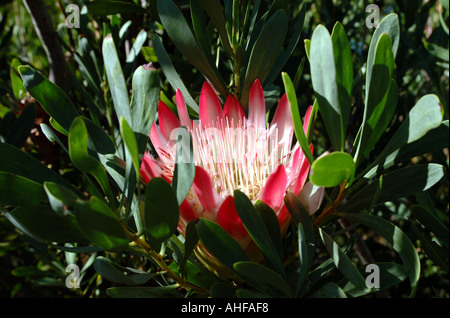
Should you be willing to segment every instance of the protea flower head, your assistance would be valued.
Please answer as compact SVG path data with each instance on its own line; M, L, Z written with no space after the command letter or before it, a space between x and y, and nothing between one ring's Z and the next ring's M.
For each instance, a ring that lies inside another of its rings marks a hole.
M199 102L199 122L192 121L189 117L182 93L178 90L176 94L178 117L161 101L158 106L159 126L153 123L149 137L158 155L157 159L145 152L140 170L143 181L147 183L151 178L162 177L171 183L176 157L176 151L173 131L182 126L186 127L192 137L195 166L195 176L192 188L180 207L179 231L184 234L187 223L202 217L216 222L232 236L253 259L257 258L258 250L243 225L235 209L233 195L235 189L242 191L254 202L261 200L274 210L280 223L281 232L284 233L290 218L283 199L287 190L299 195L308 175L310 166L300 147L298 141L292 148L292 141L294 130L292 116L289 103L285 94L281 99L270 124L266 123L266 107L262 88L258 79L251 87L249 98L248 116L246 116L236 98L231 93L222 108L218 98L211 86L205 81L202 89ZM311 106L305 115L304 130L308 127L311 110ZM203 248L202 255L206 258L213 257Z

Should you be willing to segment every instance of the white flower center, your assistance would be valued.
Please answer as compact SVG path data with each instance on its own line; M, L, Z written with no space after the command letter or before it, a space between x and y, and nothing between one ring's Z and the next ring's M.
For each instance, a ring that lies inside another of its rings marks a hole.
M278 128L274 126L270 128L257 128L246 119L236 125L226 117L225 122L216 121L213 126L195 125L192 134L195 164L205 169L211 177L220 196L224 197L232 194L235 189L242 191L252 200L257 198L268 178L280 163L286 165L289 161L291 150L291 141L288 134L282 139L278 141Z

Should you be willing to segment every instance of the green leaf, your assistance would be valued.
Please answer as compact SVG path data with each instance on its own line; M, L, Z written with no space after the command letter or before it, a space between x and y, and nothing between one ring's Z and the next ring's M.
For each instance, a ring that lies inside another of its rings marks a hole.
M405 265L409 270L409 276L411 287L411 295L412 297L415 293L420 274L420 262L419 257L414 246L409 239L398 227L382 218L377 216L363 214L349 213L338 213L339 216L353 220L367 226L385 238L386 240L399 255Z
M415 219L416 219L428 230L434 233L439 240L439 241L443 243L444 247L448 249L449 247L449 239L450 235L448 227L444 225L444 223L436 217L425 208L419 205L415 205L411 208L411 212Z
M395 80L391 80L390 86L388 91L380 103L378 108L367 121L367 129L369 132L367 133L368 137L366 141L362 141L363 145L363 156L368 157L371 150L373 150L376 144L385 131L389 124L395 112L398 98L398 88L397 84ZM373 79L376 77L375 73L379 73L374 71Z
M270 298L270 296L264 293L257 292L253 290L243 289L239 289L236 291L236 295L238 299L241 298L245 299L256 298Z
M18 69L23 81L23 85L27 90L42 106L49 115L60 125L67 131L69 131L73 119L79 115L71 101L62 89L57 86L44 77L37 71L29 66L20 66Z
M290 57L291 57L300 39L303 29L306 11L306 3L302 3L301 7L293 27L294 32L289 40L288 47L287 45L286 50L282 50L280 54L271 69L263 85L266 86L273 83L276 78L280 73ZM274 8L275 3L276 2L272 3L271 10ZM287 10L284 11L287 12Z
M105 193L108 195L110 200L113 200L110 190L106 173L104 168L100 162L88 153L88 132L84 121L81 117L77 117L73 122L70 129L68 139L70 159L76 168L95 177Z
M6 143L8 143L20 148L24 145L26 141L30 134L30 132L34 125L36 117L36 105L33 103L29 103L21 113L18 119L14 123L9 131L6 139Z
M309 62L310 60L310 54L311 40L309 39L305 39L304 42L305 51L308 59Z
M63 127L52 117L50 117L49 119L49 123L53 126L52 127L62 134L66 136L68 135L68 130L67 130Z
M337 243L325 232L319 227L319 233L322 240L335 265L339 270L348 280L352 282L354 286L361 290L365 290L367 288L366 285L365 280L361 274L345 253L341 249Z
M183 277L187 281L188 281L192 284L205 289L210 289L213 284L219 281L219 278L207 269L202 265L192 259L188 260L184 268L183 267L184 272L180 273L178 268L176 262L172 262L169 267L173 272Z
M83 120L85 125L88 132L89 138L92 142L95 148L95 151L102 154L114 154L116 151L114 144L108 134L104 130L104 129L100 127L92 121L85 117L81 117Z
M284 11L280 9L273 14L266 22L262 30L252 48L245 75L245 79L241 93L241 97L240 101L243 108L246 109L248 105L248 100L250 89L257 78L262 84L269 73L272 66L276 60L282 48L283 43L287 33L288 25L287 17Z
M170 84L174 90L180 89L187 105L197 113L199 112L199 108L197 104L190 94L174 67L170 58L163 46L159 37L155 35L154 39L154 43L155 51L158 57L159 62L162 70L167 80Z
M391 287L399 284L408 278L409 270L405 266L398 264L397 263L385 263L375 263L372 265L377 265L379 270L380 277L379 281L380 285L380 288L376 288L368 289L364 291L358 289L349 281L345 279L341 280L338 284L347 295L353 297L359 297L369 293L376 292L380 290L387 289ZM361 274L365 276L369 275L370 271L366 272L367 265L359 269Z
M195 166L193 154L193 144L191 136L188 131L185 127L181 127L177 129L176 136L177 136L176 147L176 158L174 172L172 182L172 186L176 193L178 204L181 205L190 190L194 180L195 174Z
M292 292L289 286L284 278L277 273L263 265L256 263L248 261L242 261L240 262L236 262L234 265L235 270L244 277L249 278L260 283L266 284L276 288L282 292L285 296L292 297Z
M300 264L299 269L296 295L299 295L303 287L304 282L307 275L310 269L312 262L313 255L311 255L310 251L310 247L311 247L308 243L303 224L299 222L297 226L298 230L298 238L299 260Z
M391 40L387 34L382 34L377 43L374 55L370 85L371 85L365 104L361 134L358 140L357 154L355 155L357 163L360 155L367 157L370 151L378 140L387 127L395 111L398 95L398 90L395 82L392 78L394 67L394 56L392 50L392 44Z
M79 190L78 190L65 179L61 176L25 152L11 145L4 143L0 143L0 163L1 171L9 172L13 174L21 176L41 184L46 181L51 181L67 187L69 188L78 194L82 195Z
M295 135L300 145L310 164L312 164L314 160L311 150L309 146L309 142L306 136L301 119L298 108L298 104L295 90L292 82L288 74L283 72L282 77L285 88L287 98L289 102L294 124L294 129Z
M413 166L405 167L383 175L383 186L377 194L378 182L373 182L365 187L357 193L346 203L338 210L344 212L357 211L368 208L373 204L396 200L400 198L409 196L419 192L425 191L441 180L444 175L444 167L437 164L425 164ZM375 193L378 198L374 201Z
M279 252L271 239L262 219L256 211L255 208L250 200L245 194L238 190L235 190L233 195L236 210L245 228L255 243L260 248L266 259L277 272L284 277L286 275L284 271Z
M147 143L149 133L156 114L159 97L160 87L160 82L158 74L156 70L149 69L146 65L137 68L133 75L132 82L132 89L131 112L132 121L129 123L133 129L138 144L139 154L143 154Z
M416 141L422 137L430 130L439 126L442 121L442 108L438 97L433 94L429 94L420 98L419 100L409 113L408 117L399 129L392 140L397 142L397 138L401 138L403 142L410 143ZM390 146L392 141L388 142Z
M441 123L438 127L430 129L424 136L419 139L408 144L407 144L401 139L406 138L404 133L400 133L395 139L393 138L378 159L369 167L363 173L365 178L369 179L373 177L378 173L406 160L425 153L432 152L448 147L449 133L449 123L447 119Z
M276 214L273 209L264 202L258 199L255 203L255 208L261 218L262 219L271 239L277 250L280 256L282 256L282 239L280 225Z
M425 236L417 227L413 222L412 227L414 232L417 236L426 255L433 263L448 273L449 273L449 265L448 248L444 248L436 243L432 238L431 240L425 237Z
M333 43L330 35L328 31L323 25L319 25L314 31L311 39L310 54L310 60L311 78L316 98L318 102L319 108L333 148L337 151L342 150L343 144L342 114L339 103L338 92L338 88L336 78L336 70L335 59L333 51Z
M16 100L19 100L25 97L26 90L24 88L22 80L18 71L18 67L21 66L21 62L18 58L14 57L11 61L9 75L10 73L11 86L14 96Z
M236 291L234 287L230 284L222 283L223 282L218 282L211 286L210 293L211 298L234 298L236 295Z
M300 265L297 286L296 296L299 296L303 288L304 281L313 264L315 252L315 235L311 217L306 210L297 196L293 192L288 191L284 199L287 208L292 217L297 224L298 230L299 256Z
M106 250L114 250L123 248L127 246L129 241L118 218L110 208L100 199L96 197L92 197L89 201L78 200L75 204L74 212L79 225L86 238L87 238L94 244Z
M68 153L68 151L64 144L61 141L56 134L48 125L41 123L40 126L43 133L49 141L53 143L56 142L62 149Z
M89 13L94 16L103 16L119 14L134 13L142 13L145 9L132 3L124 1L102 1L96 0L98 1L91 1L86 3Z
M156 55L155 48L153 47L147 46L143 46L141 50L142 54L144 58L147 62L158 63L158 58Z
M219 72L215 66L210 64L204 55L197 42L193 34L182 13L174 3L170 0L158 0L158 13L165 30L177 48L190 63L210 80L213 85L219 92L221 96L228 96L226 85L221 77Z
M27 207L23 206L15 209L11 212L5 212L5 215L11 222L15 226L24 233L36 239L45 243L55 242L62 243L87 243L87 240L80 230L80 228L74 216L69 214L61 215L53 211L51 207L42 205L37 205Z
M332 31L331 38L333 46L333 50L336 70L336 81L338 90L339 106L341 114L343 127L342 130L345 133L347 129L347 125L349 117L352 100L353 72L353 63L350 45L343 26L339 21L334 26Z
M80 65L80 70L84 77L87 81L90 88L94 90L96 94L101 95L100 87L101 77L96 58L96 54L92 45L88 38L84 36L79 36L78 41L78 54L74 54L74 58L76 62Z
M137 177L140 175L139 168L140 170L139 157L139 151L138 146L135 135L132 129L124 117L120 117L120 128L121 134L125 144L130 158L134 167L135 172Z
M369 96L370 92L370 86L372 74L373 67L375 58L376 47L378 43L379 39L383 34L387 34L391 40L392 46L393 57L395 58L398 49L400 37L400 29L398 17L396 14L392 13L383 18L373 34L369 48L368 56L367 60L366 83L366 98L365 105L367 105L367 100Z
M100 256L95 259L94 266L95 270L105 279L111 282L116 283L130 285L139 285L147 283L147 282L158 274L154 273L148 273L144 272L136 273L132 274L124 268L119 265L114 264L112 260ZM132 270L135 272L137 270Z
M128 94L128 90L118 55L116 49L112 35L107 35L103 41L102 45L103 63L104 61L106 75L109 86L114 107L118 118L122 116L131 124L130 103Z
M124 75L127 79L131 74L131 73L135 68L135 64L137 57L141 51L142 47L147 40L147 30L141 30L136 37L126 59L126 62L124 66Z
M216 27L219 34L221 40L224 46L227 51L232 57L233 51L231 47L226 28L226 23L225 18L222 11L222 7L219 0L200 0L198 1L211 19Z
M67 210L74 205L79 196L66 187L53 182L44 182L44 189L49 201L51 206L54 211L62 215L66 214Z
M230 269L234 270L233 264L240 261L250 261L247 255L240 245L221 227L215 222L202 218L200 218L196 226L200 239L207 249L222 263Z
M106 292L110 297L115 298L160 298L168 295L172 291L174 291L180 286L177 284L174 285L153 287L111 287L106 290Z
M293 83L295 91L297 90L299 85L302 74L303 74L304 66L306 58L304 57L303 57L300 62L296 73L294 78Z
M440 46L434 43L429 42L424 39L422 41L427 51L432 55L446 62L449 62L449 49L445 47Z
M125 205L125 216L126 220L129 217L133 202L135 200L134 195L138 181L137 179L140 174L139 150L135 134L125 119L122 116L120 119L120 132L124 143L126 147L125 152L126 163L125 164L125 177L122 183L123 187L124 195L128 198L133 198L130 200L126 200Z
M182 272L183 272L186 264L189 258L192 254L198 243L200 238L199 238L196 227L196 221L190 221L186 226L185 243L184 250L184 254L182 259L179 265L181 273Z
M0 171L0 204L4 205L19 206L32 206L42 202L48 201L43 188L42 185L34 181L21 176L12 174L8 172Z
M147 184L145 194L144 223L145 229L150 242L160 243L168 238L176 232L179 219L179 209L176 195L172 187L163 178L154 178Z
M211 48L212 46L212 25L200 3L200 1L190 1L190 10L192 23L193 33L194 33L199 46L208 61L211 65L215 65L215 60L213 57ZM221 13L221 7L219 2L218 8ZM214 1L207 1L210 3Z
M334 283L330 282L329 282L323 286L318 290L313 293L308 297L312 298L347 298L346 294L345 293L339 286Z
M342 152L333 152L316 159L311 167L312 173L310 177L310 180L314 185L322 187L333 187L342 184L345 180L349 183L353 182L355 171L355 165L352 157L348 153Z

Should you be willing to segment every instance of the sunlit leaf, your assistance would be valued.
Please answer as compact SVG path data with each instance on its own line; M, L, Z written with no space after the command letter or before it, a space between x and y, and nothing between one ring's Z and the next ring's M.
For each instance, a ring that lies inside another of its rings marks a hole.
M310 177L310 180L314 185L322 187L333 187L343 183L345 181L351 183L354 177L355 171L355 165L352 157L348 153L342 152L333 152L323 156L315 160L311 167L312 173Z
M345 277L355 285L358 289L363 290L367 288L366 285L365 280L354 264L352 262L349 257L345 254L336 242L325 232L319 228L319 233L322 240L335 265Z
M144 212L144 224L146 231L146 233L150 241L158 244L167 239L176 231L179 219L179 209L176 195L172 187L163 178L152 178L146 187L144 203L145 203Z
M310 51L309 55L310 57L311 77L312 83L319 107L319 110L323 119L330 140L334 150L338 151L342 149L343 145L342 113L340 109L336 76L335 58L333 52L333 43L330 35L327 29L320 24L314 31L311 40Z
M0 204L14 206L32 206L42 202L48 201L46 197L45 192L41 184L27 178L4 171L0 171Z
M285 276L285 273L282 265L280 256L265 226L263 221L256 211L256 210L252 203L246 195L238 190L234 190L234 199L236 210L244 226L258 247L260 248L266 259L271 265L280 275Z
M67 214L62 216L53 210L50 206L38 205L37 206L19 207L10 212L5 213L6 217L22 232L34 238L47 244L52 242L65 243L87 243L87 240L81 231L76 219L73 215Z
M405 265L409 270L409 276L411 287L411 295L412 297L415 293L420 275L420 261L416 249L409 239L400 228L380 217L376 216L358 213L339 213L339 216L353 220L369 227L385 238L386 240L399 255Z
M79 115L71 101L63 90L40 74L38 71L28 66L20 66L18 69L23 81L23 85L32 96L39 102L49 115L53 117L66 131L69 131L73 119Z
M88 239L94 244L106 250L113 250L123 248L127 246L129 241L119 220L115 214L104 201L96 197L92 197L89 201L78 200L75 204L74 212L79 225L84 235Z

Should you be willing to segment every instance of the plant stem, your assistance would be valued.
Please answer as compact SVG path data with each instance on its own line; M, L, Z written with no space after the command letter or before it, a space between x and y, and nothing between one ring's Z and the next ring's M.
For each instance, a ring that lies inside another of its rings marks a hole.
M330 206L317 217L313 222L315 225L319 224L331 213L337 208L343 199L344 198L343 194L347 183L345 180L341 185L340 188L339 193L337 197L331 206Z
M45 4L43 0L23 0L24 5L28 11L32 19L32 23L46 53L50 67L49 80L58 86L64 89L66 85L66 79L65 74L66 64L64 54L56 31L53 25Z
M171 270L164 260L162 256L153 250L150 246L145 240L133 233L129 232L124 224L124 229L129 238L137 245L144 249L147 254L154 260L161 270L165 271L169 277L173 279L177 284L187 290L191 290L201 295L205 295L209 294L209 290L196 286L185 280Z

